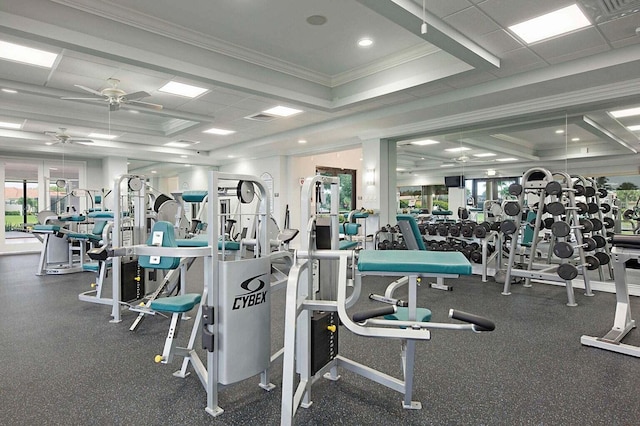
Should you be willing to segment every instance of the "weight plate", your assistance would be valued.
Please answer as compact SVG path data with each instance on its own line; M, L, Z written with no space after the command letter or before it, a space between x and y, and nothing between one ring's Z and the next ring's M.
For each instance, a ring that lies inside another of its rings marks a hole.
M562 193L562 186L559 182L555 181L551 181L546 185L545 190L546 193L552 195L558 195Z
M590 221L591 221L593 226L592 231L598 231L602 230L603 226L603 224L601 220L597 218L591 218Z
M587 210L589 214L596 214L599 210L599 208L597 204L595 203L588 203L587 206Z
M506 202L504 206L504 211L507 215L512 216L516 216L521 213L521 209L519 203L515 202Z
M584 246L584 251L588 251L587 252L595 250L597 248L597 244L595 240L592 238L588 237L583 239L583 244L587 246L585 248Z
M601 209L604 214L609 213L611 210L611 206L609 204L605 203L604 202L601 206Z
M566 242L558 242L554 245L553 249L553 253L558 257L561 258L570 258L574 253L574 249L572 245L570 243Z
M589 208L587 204L583 202L577 202L576 205L578 213L583 214L588 212Z
M600 263L597 257L590 255L584 257L587 264L586 267L589 270L594 270L599 268L600 264Z
M501 232L507 235L508 235L512 234L516 232L517 228L516 223L511 220L506 220L501 222Z
M237 197L241 203L246 204L252 202L255 194L254 186L252 182L240 180L237 186Z
M509 186L508 191L509 194L514 196L518 196L522 193L523 189L522 185L521 185L517 183L514 183Z
M580 225L584 228L582 229L583 233L587 233L592 232L592 231L594 227L593 222L589 219L584 218L580 219Z
M551 229L552 234L557 237L565 237L570 234L571 230L571 228L569 224L565 222L561 221L559 221L552 224Z
M603 252L598 252L594 253L594 255L598 260L600 265L607 265L610 261L611 260L607 253Z
M547 229L551 229L552 225L557 222L555 222L554 218L550 217L548 217L543 220L544 226Z
M565 213L565 206L560 202L553 202L546 205L548 213L554 216L559 216Z
M579 184L575 184L574 187L574 188L576 192L576 196L580 196L585 195L585 188L583 185Z
M586 188L585 186L585 191L584 193L586 197L594 197L596 194L596 190L595 188L591 186L587 186Z
M136 177L129 179L128 184L129 189L133 191L138 191L142 189L143 183L141 179L139 178Z
M578 271L576 267L573 265L567 263L560 265L557 269L557 273L562 279L567 280L571 280L575 279L578 275Z
M600 188L598 189L598 193L600 197L601 198L605 198L608 194L608 193L605 188Z
M601 248L605 247L607 242L605 238L603 236L599 235L595 235L591 238L595 241L596 248Z
M614 228L615 224L614 218L606 217L603 219L604 223L604 227L607 229L609 229Z

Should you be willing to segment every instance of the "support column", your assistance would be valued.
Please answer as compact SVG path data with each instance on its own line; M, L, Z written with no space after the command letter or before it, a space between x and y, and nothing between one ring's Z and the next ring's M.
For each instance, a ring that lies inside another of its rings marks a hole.
M396 143L381 139L373 139L362 142L363 159L363 206L368 209L372 209L379 212L379 224L395 223L396 211L396 166L397 162L396 147Z
M102 170L103 172L102 187L112 189L114 179L118 176L128 173L127 159L124 157L119 157L109 156L102 160ZM113 197L106 197L105 203L105 208L110 209L114 208L113 201L114 203Z

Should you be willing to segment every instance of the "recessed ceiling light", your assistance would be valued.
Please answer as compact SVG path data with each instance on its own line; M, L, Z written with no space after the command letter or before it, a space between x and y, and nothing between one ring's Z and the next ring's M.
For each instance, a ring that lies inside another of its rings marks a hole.
M52 67L58 55L54 53L6 42L0 40L0 58L26 64L50 68Z
M620 110L612 111L609 113L615 118L622 118L631 116L640 115L640 107L635 107L637 108L632 108Z
M307 23L311 25L320 26L318 25L323 25L327 22L327 18L325 16L321 15L313 15L306 18Z
M496 174L496 170L492 169L488 169L487 172L487 176L495 176Z
M396 168L396 171L406 171L406 169L404 168Z
M261 112L268 114L274 115L282 117L287 117L301 113L303 111L298 109L286 107L284 106L277 106Z
M187 167L191 167L191 164L186 164L183 166Z
M357 43L359 47L371 47L369 46L373 45L373 40L369 38L363 38L357 41L359 42Z
M631 131L640 131L640 125L633 125L631 126L627 126L627 130L628 129Z
M45 142L45 145L50 146L54 144L54 142ZM58 170L56 169L49 169L52 170Z
M203 131L203 133L206 133L218 135L229 135L235 133L235 131L231 130L222 129L218 128L213 128Z
M306 141L307 140L302 139L298 140L298 143L301 144L305 144L308 142Z
M517 161L518 160L517 158L509 157L508 158L504 158L496 159L496 161L503 162Z
M97 133L91 133L87 136L92 138L103 139L112 140L118 137L117 135L113 135Z
M425 146L429 145L438 144L439 142L434 140L428 139L424 139L426 140L422 140L412 141L410 144L418 146Z
M470 148L464 147L455 147L457 148L453 148L445 149L445 151L450 152L459 152L466 151L470 150Z
M13 94L19 93L17 91L17 90L5 88L1 88L2 92Z
M554 131L556 132L554 133L559 134L564 134L564 130L560 129Z
M59 169L55 167L50 167L49 170L53 171L57 171ZM52 141L51 143L53 143ZM49 144L48 142L47 144Z
M473 154L474 157L482 158L487 157L492 157L497 155L494 153L480 153L478 154Z
M173 81L170 81L158 90L163 92L185 97L194 98L208 91L208 89L191 85L186 84Z
M451 163L443 163L445 164L441 164L440 167L452 167L455 165Z
M591 24L580 8L575 4L509 27L509 29L528 44L543 40L589 26Z
M129 112L133 114L138 114L139 112L138 110L128 109Z
M580 141L580 138L579 137L575 137L570 140L574 142Z
M153 174L156 174L158 172L155 170L151 170L152 175Z
M186 155L180 155L180 158L188 158L188 156Z
M425 157L421 157L421 160L425 160Z
M227 158L231 158L229 159L234 158L235 158L235 156L230 154L230 155L227 156Z
M19 123L5 122L0 122L0 127L11 129L19 129L23 126Z

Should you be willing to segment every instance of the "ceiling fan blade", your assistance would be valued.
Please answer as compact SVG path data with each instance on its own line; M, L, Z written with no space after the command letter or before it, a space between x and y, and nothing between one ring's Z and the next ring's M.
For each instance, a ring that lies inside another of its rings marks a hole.
M79 88L88 92L99 96L103 96L102 93L93 89L89 88L88 87L76 84L74 86Z
M129 100L125 102L127 103L141 107L153 109L158 110L162 110L163 106L162 105L146 102L139 101L135 100Z
M145 97L149 97L151 95L150 94L144 91L139 91L137 92L131 93L124 95L124 99L126 99L126 101L132 101L140 99Z
M59 99L66 100L92 100L103 101L106 99L102 97L100 98L96 98L78 97L63 97Z

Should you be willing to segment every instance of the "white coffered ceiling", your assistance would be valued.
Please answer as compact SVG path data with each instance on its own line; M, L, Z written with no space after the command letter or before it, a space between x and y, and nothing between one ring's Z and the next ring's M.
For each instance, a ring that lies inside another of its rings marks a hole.
M216 0L185 0L178 2L145 0L4 0L0 5L0 40L58 53L58 59L51 70L0 59L0 88L14 89L17 93L0 92L0 121L21 122L21 130L0 129L0 154L36 154L56 156L63 150L75 157L127 156L135 167L175 164L219 165L242 158L257 158L275 155L302 155L356 146L366 139L383 138L399 141L398 165L414 172L439 175L447 162L470 171L496 167L496 158L514 157L519 161L499 164L504 170L563 160L637 165L640 133L627 130L626 125L640 124L640 118L612 119L607 110L640 105L640 13L640 1L616 1L620 10L604 11L605 0L584 0L579 3L593 24L577 32L527 46L507 30L508 26L573 3L561 0L426 0L428 34L420 34L422 2L418 0ZM118 87L127 93L144 91L151 95L140 100L165 106L160 112L130 104L110 113L107 102L66 100L60 98L92 96L76 84L98 91L108 87L107 79L120 79ZM86 138L92 132L116 134L114 141L95 139L92 145L75 145L71 153L64 145L44 145L59 127L73 137ZM207 88L207 93L193 99L167 94L157 90L171 80ZM302 109L304 113L265 122L245 118L277 105ZM423 137L439 140L437 145L418 147L402 142ZM223 137L202 132L213 127L236 131ZM374 46L360 49L355 43L364 36L373 38ZM310 25L306 19L317 14L327 18L324 25ZM187 148L171 148L164 145L173 141L189 141ZM459 154L442 150L463 145L472 149ZM489 151L497 155L480 159L472 155ZM554 133L560 128L567 130L567 137Z

